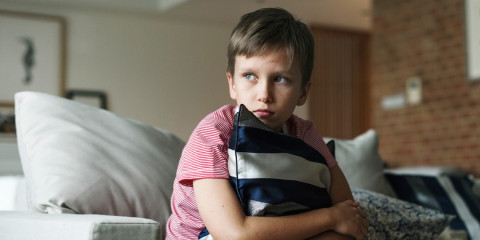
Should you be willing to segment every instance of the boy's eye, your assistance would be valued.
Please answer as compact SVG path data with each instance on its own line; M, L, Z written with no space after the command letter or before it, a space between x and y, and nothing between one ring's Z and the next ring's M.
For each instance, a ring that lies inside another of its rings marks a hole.
M275 82L285 83L288 82L288 79L284 77L276 77L275 80Z
M244 77L248 80L255 80L255 76L252 74L245 74Z

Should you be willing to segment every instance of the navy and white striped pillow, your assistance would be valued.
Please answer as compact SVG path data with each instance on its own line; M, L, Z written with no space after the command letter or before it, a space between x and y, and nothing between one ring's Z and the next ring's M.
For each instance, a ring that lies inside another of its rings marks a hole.
M228 158L228 165L230 180L245 213L250 216L279 216L293 214L320 208L331 207L331 202L328 191L330 184L330 174L325 158L315 149L300 139L286 134L274 132L265 125L242 104L235 116L233 133L229 143ZM213 239L206 228L198 235L201 240ZM334 143L332 140L328 145L331 152L334 153Z
M253 114L241 104L235 118L233 133L229 143L229 155L228 166L231 180L245 213L252 216L278 216L298 213L312 209L328 207L332 204L328 192L330 182L330 175L326 161L322 155L312 147L300 139L289 135L275 132L271 130L266 126Z
M442 174L437 176L417 174L399 174L392 172L386 172L386 176L389 181L395 190L398 198L444 212L444 213L458 216L450 224L450 228L454 231L463 231L467 233L470 239L480 239L480 201L477 196L473 193L473 183L468 176L454 175L448 175Z

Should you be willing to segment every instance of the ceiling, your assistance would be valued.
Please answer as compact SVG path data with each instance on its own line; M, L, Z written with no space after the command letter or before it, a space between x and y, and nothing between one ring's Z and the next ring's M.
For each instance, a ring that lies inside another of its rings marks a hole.
M197 21L210 21L231 24L235 24L243 14L263 7L281 7L287 9L303 21L312 25L325 25L368 30L371 28L371 0L0 0L5 2L42 6L53 6L58 7L108 10L153 13L168 17L185 19Z

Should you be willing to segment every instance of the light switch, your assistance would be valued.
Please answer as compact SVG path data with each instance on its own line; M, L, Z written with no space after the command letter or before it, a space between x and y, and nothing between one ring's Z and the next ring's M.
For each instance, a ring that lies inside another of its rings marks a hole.
M408 104L411 105L417 105L421 103L422 101L422 81L420 77L416 76L414 77L408 78L406 82L406 99Z

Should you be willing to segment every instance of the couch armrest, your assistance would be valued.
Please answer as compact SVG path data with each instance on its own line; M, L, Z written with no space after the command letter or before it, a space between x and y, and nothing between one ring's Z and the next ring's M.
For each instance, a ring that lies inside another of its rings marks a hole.
M16 212L4 211L0 213L0 239L8 239L29 240L34 239L43 240L62 240L66 239L73 240L121 240L125 239L152 240L157 240L161 239L161 228L158 222L148 219L141 218L84 214L46 214L30 212Z

